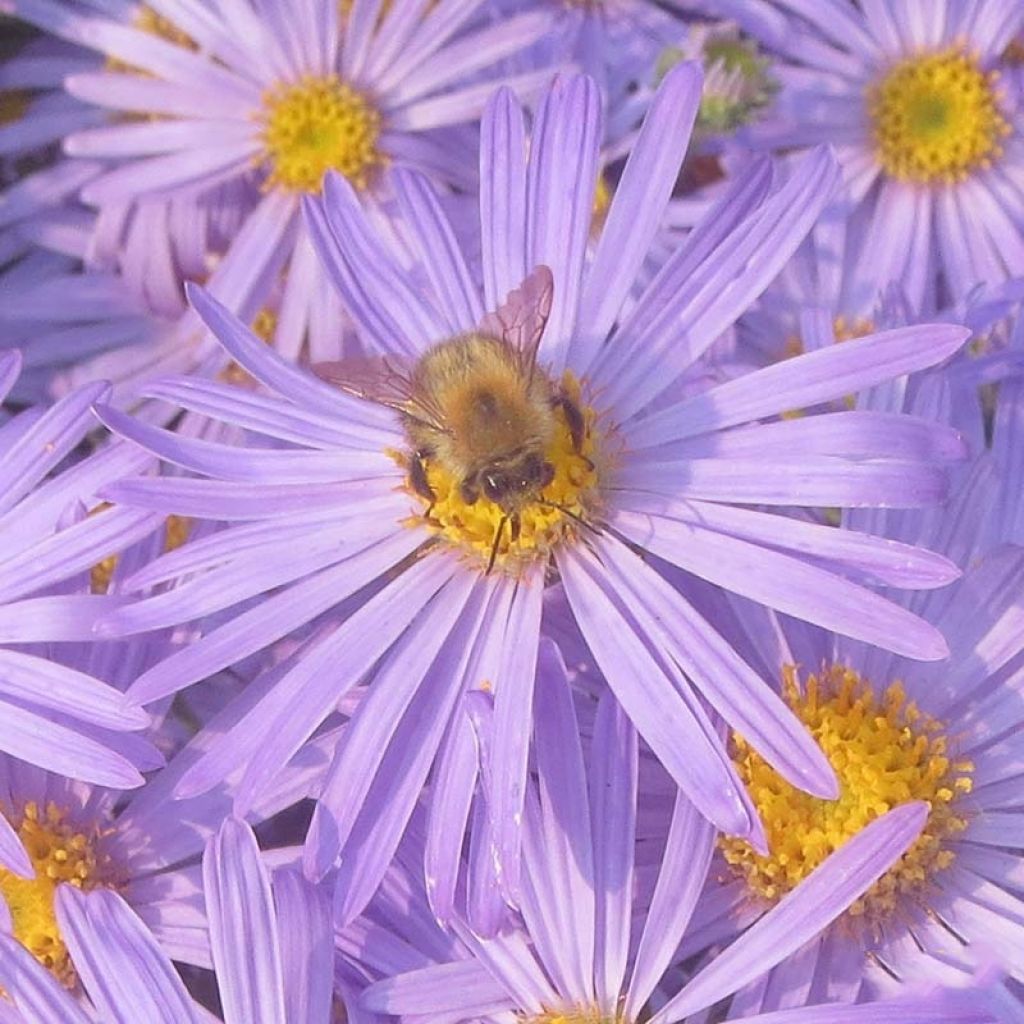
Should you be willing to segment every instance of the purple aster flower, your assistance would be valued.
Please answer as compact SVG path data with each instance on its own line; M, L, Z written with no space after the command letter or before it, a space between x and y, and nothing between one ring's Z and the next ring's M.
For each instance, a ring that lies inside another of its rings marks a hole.
M84 893L64 885L57 900L57 913L74 957L74 964L92 1006L88 1010L38 963L34 957L12 937L0 930L0 976L9 1008L4 1008L4 1020L16 1024L118 1024L141 1020L172 1024L199 1024L213 1019L195 1004L157 942L123 899L110 890Z
M323 894L290 869L267 870L250 826L227 817L207 846L203 859L203 890L210 927L210 946L226 1024L329 1024L332 1018L333 947L328 910ZM215 1019L194 1003L163 949L122 896L111 890L88 891L62 884L55 899L56 919L69 947L69 960L101 1022L155 1021L184 1024ZM78 1024L89 1019L75 999L17 942L0 932L0 982L14 1007L27 1015L11 1017L13 1023L29 1019L36 1024Z
M631 292L673 186L700 95L700 72L683 64L667 75L630 156L591 261L585 263L601 127L598 87L587 77L560 80L544 97L531 138L509 90L495 95L483 122L481 214L485 288L479 294L444 213L423 177L398 169L391 180L430 287L418 287L394 262L347 181L329 177L324 204L308 204L311 231L366 342L402 367L460 331L507 332L508 343L543 331L535 378L550 441L528 473L548 481L536 500L509 507L464 487L442 460L414 452L394 411L347 396L282 361L206 293L194 291L195 306L238 363L274 394L250 395L213 383L174 379L156 386L161 398L265 435L268 445L248 448L190 441L103 409L110 427L204 479L128 481L108 490L112 501L226 521L229 528L153 562L126 583L134 589L179 580L173 590L115 610L101 627L108 636L195 620L275 590L140 677L130 695L142 703L184 688L322 616L326 628L189 776L179 791L194 793L222 778L224 764L247 764L235 805L242 813L366 673L375 675L325 779L306 845L306 871L320 878L341 858L342 921L351 918L374 890L436 757L429 873L439 914L446 915L477 776L473 735L455 711L466 692L483 686L495 693L495 855L502 891L514 901L532 697L546 573L557 569L578 624L612 690L646 741L699 809L727 832L757 837L759 826L703 701L756 744L794 783L825 797L835 793L832 772L784 704L680 593L665 574L690 573L801 618L916 658L943 658L947 649L938 631L864 585L938 587L957 574L948 561L930 553L741 506L931 504L945 495L945 462L962 454L956 433L910 418L849 413L764 423L796 405L817 404L946 358L967 332L952 326L910 327L803 357L713 389L672 387L778 272L829 197L838 172L828 152L817 152L773 190L768 167L739 184L708 223L693 233L638 299ZM410 385L399 373L392 402Z
M831 0L814 5L778 0L754 3L724 1L718 8L787 60L776 69L781 86L774 108L752 128L747 139L755 149L798 149L831 141L843 166L851 217L836 223L835 232L851 240L852 290L874 297L891 279L902 285L914 307L934 308L935 301L961 300L974 286L1024 274L1024 229L1018 212L1024 200L1018 183L1024 154L1022 111L1008 99L999 82L998 63L1024 21L1024 9L1012 0L985 0L974 5L945 0L884 5Z
M301 195L318 192L325 170L344 172L366 195L383 202L382 171L385 166L422 167L446 184L473 184L466 172L465 126L477 118L494 85L505 80L529 92L551 77L549 71L531 70L517 76L483 74L533 42L547 29L551 18L542 11L525 12L492 25L473 25L482 1L429 4L424 0L357 0L345 14L336 0L320 0L294 9L272 4L218 0L199 8L176 0L157 0L141 9L132 4L116 5L110 14L63 0L1 0L0 7L65 40L106 56L104 70L68 76L69 92L109 119L104 125L68 134L64 150L73 157L105 161L105 170L82 190L82 198L106 213L104 242L120 237L117 213L125 218L138 199L159 200L134 237L139 252L154 233L171 239L160 246L193 254L197 225L211 188L234 188L248 215L227 250L215 250L219 260L208 283L213 293L248 321L265 305L275 282L285 276L274 340L289 355L300 350L308 333L314 353L340 312L298 215ZM195 273L192 258L181 270Z
M53 659L48 643L91 640L96 617L116 606L117 599L87 596L90 568L152 534L162 522L161 516L131 514L102 504L95 492L118 477L143 471L151 462L133 447L118 442L72 464L66 462L96 425L90 405L108 391L102 383L74 391L48 409L31 407L8 417L0 429L0 643L0 750L40 767L102 785L125 788L141 785L142 777L128 754L136 740L130 734L147 726L150 717L126 706L100 665L75 657ZM8 394L18 375L21 359L15 351L0 355L0 395Z
M355 925L337 936L342 956L370 982L358 1000L362 1008L402 1021L486 1022L527 1021L533 1024L633 1024L639 1021L675 1022L670 979L661 980L694 916L702 915L698 899L714 847L714 831L682 794L669 804L669 827L653 859L640 842L639 809L651 780L650 763L642 768L637 733L608 691L598 700L587 761L573 695L556 653L546 647L540 683L535 693L534 742L536 781L528 786L524 830L522 924L485 939L457 920L451 925L457 941L446 940L422 920L429 914L426 900L413 884L391 884ZM897 809L872 824L835 857L829 881L811 876L789 901L773 910L744 937L751 954L760 935L770 932L777 940L771 954L781 960L817 927L816 905L826 890L835 904L853 903L915 838L926 809L918 802ZM950 994L833 1013L766 1016L765 1021L892 1019L942 1019L992 1020L977 1004ZM489 702L479 694L477 715L490 714Z
M1000 508L1019 505L1017 487L1005 490L990 455L976 461L968 482L939 517L889 511L883 524L889 536L930 544L970 567L962 580L944 592L915 596L913 604L948 636L952 657L941 667L904 660L827 633L765 620L750 606L736 606L733 637L742 650L757 647L784 681L785 698L818 739L840 777L840 799L832 804L799 794L741 740L734 741L735 760L762 813L770 852L766 856L742 842L724 838L700 906L707 927L683 945L684 957L739 931L742 937L708 966L704 982L694 979L671 1008L682 1016L696 1011L735 989L731 1017L792 1005L808 991L826 992L830 1000L855 1001L894 994L919 982L959 985L979 966L992 961L1006 971L1014 987L1024 978L1020 859L1024 830L1019 794L1023 759L1020 694L1024 635L1020 627L1020 594L1024 571L1024 549L997 543L1007 518ZM830 889L844 878L821 860L880 814L908 799L922 801L929 808L919 837L857 904L841 913ZM792 940L788 928L760 930L771 911L756 925L761 941L751 947L743 930L769 907L781 907L810 871L829 881L816 908L819 924L787 948L787 960L776 957L776 946Z

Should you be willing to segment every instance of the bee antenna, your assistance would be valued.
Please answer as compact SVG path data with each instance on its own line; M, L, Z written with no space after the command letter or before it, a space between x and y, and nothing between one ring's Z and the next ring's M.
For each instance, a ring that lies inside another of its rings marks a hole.
M505 526L508 521L508 515L504 515L499 522L495 535L488 564L485 575L489 575L494 567L502 534Z
M600 535L600 530L581 516L562 504L541 499L538 503L543 507L551 508L561 512L583 527L596 535Z

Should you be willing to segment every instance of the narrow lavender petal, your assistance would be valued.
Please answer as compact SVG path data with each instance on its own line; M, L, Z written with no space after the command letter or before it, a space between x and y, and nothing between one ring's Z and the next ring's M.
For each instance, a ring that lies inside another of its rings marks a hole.
M285 1013L281 1019L293 1024L322 1024L330 1018L333 984L334 946L329 906L322 889L311 884L293 870L276 871L272 879L279 934L286 939L281 945L282 968L284 983Z
M419 174L398 169L390 177L403 216L414 230L424 268L439 301L440 313L445 316L450 333L456 334L474 327L483 317L483 305L456 235L438 200L435 192L426 178Z
M467 609L450 634L448 642L404 717L371 788L366 802L343 853L335 887L334 920L341 928L353 921L371 899L398 847L399 842L422 791L443 733L450 720L459 697L467 687L466 672L473 662L473 650L478 638L483 609L483 588L477 586L467 605Z
M678 64L665 78L650 107L614 195L587 280L577 334L572 341L570 361L578 373L586 370L616 320L659 228L687 148L700 101L703 76L699 63Z
M35 877L35 871L30 858L17 833L5 816L0 816L0 866L24 878L30 879Z
M102 511L18 551L12 557L0 560L0 602L9 602L58 583L98 564L111 555L117 554L156 530L165 521L161 515L147 511L123 508L113 508Z
M512 1010L512 1002L498 981L493 978L482 965L472 960L467 960L434 965L385 978L369 986L360 997L360 1005L369 1011L396 1015L418 1013L437 1015L429 1019L445 1019L440 1015L456 1011L461 1018L465 1013L487 1013L486 1007L491 1006L500 1011L505 1003Z
M143 785L145 780L133 764L104 745L51 719L41 716L12 703L0 702L0 750L49 771L95 784L118 789L129 789Z
M319 451L288 451L270 448L240 447L199 439L187 438L178 433L151 426L133 418L111 406L99 405L95 411L100 420L114 432L165 460L201 474L253 483L320 483L346 479L364 479L392 473L394 464L384 452L349 450Z
M506 296L524 280L528 271L526 264L526 131L522 108L509 88L503 87L493 95L484 111L481 126L480 162L480 213L482 256L484 273L485 301L488 309L496 309Z
M11 936L0 931L0 985L23 1016L18 1018L30 1024L93 1024L56 979L35 958L23 945Z
M630 945L638 783L638 743L636 731L610 691L601 695L598 706L590 755L590 792L593 809L593 835L596 906L594 964L596 995L604 1005L615 1005L624 984Z
M244 428L306 447L326 449L351 445L379 450L397 443L400 436L399 430L381 430L357 422L347 423L337 414L347 410L336 408L335 415L329 416L306 406L298 407L267 396L196 377L163 378L146 386L142 393L147 397L157 398ZM310 374L308 379L311 383L316 379Z
M631 596L630 606L638 621L648 626L660 649L673 659L705 700L739 733L745 737L789 782L821 798L834 799L840 795L833 768L803 725L772 688L736 653L727 641L662 577L622 544L602 543L599 549L604 563L612 570L623 591Z
M522 813L525 790L543 594L543 589L534 582L516 586L502 645L502 654L494 685L494 735L491 749L494 777L490 792L491 806L490 811L495 825L499 882L507 899L514 900L518 890L518 879Z
M696 500L751 505L834 507L892 506L898 508L912 508L941 503L948 495L948 475L945 466L910 461L840 460L824 456L735 459L697 459L674 461L646 461L636 457L617 473L615 483L625 489L656 490Z
M695 530L669 520L646 517L646 525L622 522L623 532L629 539L685 570L747 598L806 621L917 660L941 660L949 655L946 641L937 629L893 602L809 562L723 534Z
M629 433L632 442L643 446L663 444L797 409L806 408L864 390L895 377L937 364L960 349L971 333L958 325L917 325L883 332L798 356L717 386L700 395L653 414Z
M327 874L345 844L402 718L458 619L462 615L474 583L472 574L458 575L419 615L386 658L347 727L345 735L326 774L306 839L304 865L307 877L317 882Z
M677 791L668 837L652 899L636 955L627 995L624 1012L636 1018L674 957L704 887L714 847L715 831L707 820L681 792Z
M930 1024L993 1024L993 1018L986 1008L980 1005L978 996L966 990L959 992L949 990L934 997L907 997L870 1003L830 1004L796 1007L791 1009L763 1013L753 1017L736 1019L751 1024L921 1024L926 1021Z
M652 1018L651 1024L667 1024L709 1006L774 967L829 925L889 869L919 835L930 813L927 803L913 802L899 806L866 826L817 868L804 881L712 961Z
M408 359L427 346L422 340L423 330L414 326L410 331L391 313L390 304L383 303L371 277L361 272L361 266L352 264L341 240L349 229L347 223L335 223L348 218L362 218L362 210L347 205L339 210L328 206L328 198L317 201L305 196L303 203L303 212L307 228L317 254L347 310L378 353L387 354L397 353ZM363 223L362 231L369 236L371 230ZM400 276L399 271L393 271L389 281Z
M564 664L552 641L542 644L534 709L534 746L538 783L527 804L524 843L524 871L521 912L544 967L568 1003L589 1004L594 998L595 890L592 827L584 759L576 714Z
M7 511L30 492L43 476L71 452L94 423L89 411L91 406L110 389L104 382L97 382L83 387L55 403L0 456L0 512Z
M20 374L22 366L22 356L18 350L11 350L0 353L0 401L4 400Z
M192 306L229 354L239 365L271 390L296 403L299 408L309 408L328 418L341 420L345 413L354 408L350 401L310 372L284 360L258 338L225 306L209 292L190 282L186 287L186 293ZM360 402L357 408L372 420L387 423L389 418Z
M374 664L390 647L433 597L443 589L460 568L453 560L435 557L419 561L359 609L335 631L331 637L307 654L267 697L260 708L264 722L276 723L261 750L261 756L250 763L238 788L235 801L236 813L244 813L270 780L288 761L334 708L339 700Z
M678 501L669 496L630 491L617 493L614 521L641 530L648 516L661 516L696 529L702 528L827 562L846 574L855 574L857 582L922 589L942 587L959 578L960 570L947 558L934 552L897 541L760 511L694 500Z
M325 179L323 200L321 208L337 245L341 247L340 258L365 278L363 283L377 302L386 302L390 315L397 318L401 334L390 342L392 347L402 338L409 344L401 346L407 351L416 352L445 336L444 326L434 309L411 283L371 226L354 189L346 179L336 174L329 174ZM349 307L351 313L358 318L360 310L354 304ZM368 266L374 267L374 275L366 275L362 269ZM348 306L349 295L342 289L342 296Z
M112 890L99 889L87 894L67 885L62 885L57 892L56 909L59 925L85 989L105 1020L115 1024L138 1024L140 1019L159 1024L188 1024L197 1020L192 1001L178 975L152 935L122 898Z
M177 691L262 649L347 598L416 549L421 542L412 531L402 530L359 557L322 571L282 592L271 596L167 658L140 676L127 695L135 702L145 703Z
M556 375L564 368L568 342L575 329L582 283L583 263L592 216L594 192L598 173L597 156L603 128L602 101L596 82L587 76L568 76L557 78L544 95L533 126L527 184L527 206L530 216L527 226L527 261L530 266L545 265L551 269L555 284L551 311L541 351Z
M42 708L64 713L105 728L120 730L139 730L150 724L150 717L143 709L126 707L120 691L80 671L39 656L10 650L0 650L0 694Z
M208 845L203 857L203 883L213 957L225 1019L230 1024L278 1024L286 1019L279 932L268 871L263 863L254 834L247 824L229 816Z
M766 288L805 237L838 185L839 167L829 149L822 149L811 152L777 192L767 199L751 222L730 236L672 299L668 300L658 316L644 332L632 336L625 322L616 336L630 341L604 350L615 355L599 362L593 377L594 387L607 387L605 398L622 422L642 410L672 382L673 374L649 374L650 360L670 348L676 374L681 372L703 353L716 338L735 321L752 300ZM635 358L643 350L644 359Z
M569 603L591 652L630 719L667 770L705 815L730 834L749 835L755 830L754 816L720 740L698 704L689 704L675 687L620 602L618 588L594 557L579 549L560 552L559 566Z

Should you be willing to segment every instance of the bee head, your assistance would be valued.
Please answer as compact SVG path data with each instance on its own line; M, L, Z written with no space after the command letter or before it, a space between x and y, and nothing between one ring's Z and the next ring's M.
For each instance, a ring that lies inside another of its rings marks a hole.
M554 467L535 452L529 452L511 461L489 466L480 474L480 486L486 498L503 508L518 505L522 499L534 496L550 483L554 476Z

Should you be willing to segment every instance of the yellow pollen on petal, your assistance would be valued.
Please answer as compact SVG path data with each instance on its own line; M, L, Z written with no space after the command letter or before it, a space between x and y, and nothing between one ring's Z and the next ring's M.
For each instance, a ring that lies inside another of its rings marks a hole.
M169 552L181 546L188 538L192 523L190 518L171 513L167 518L165 526L164 552ZM113 574L120 558L120 554L113 554L94 565L90 571L90 591L94 594L106 594L109 590ZM97 514L110 507L109 503L103 503L90 514Z
M356 188L365 189L386 161L378 146L383 118L367 97L336 76L308 77L296 82L279 84L264 93L264 107L259 116L262 126L263 159L270 169L265 188L281 187L298 192L319 193L324 174L330 169L342 173Z
M822 800L797 789L781 778L741 737L734 736L734 761L764 823L770 854L761 857L743 840L725 837L718 841L726 861L754 895L773 903L793 889L830 855L875 818L908 801L925 801L931 808L924 830L907 852L847 912L850 918L862 920L873 928L890 916L905 898L927 893L935 875L949 867L955 856L946 841L960 834L968 823L957 800L971 791L973 764L952 754L944 726L907 699L901 683L892 683L879 696L869 682L850 669L835 664L807 677L802 689L794 666L783 669L784 698L824 751L839 779L840 795L836 801Z
M1002 141L1012 130L998 107L997 72L983 72L974 56L958 45L947 49L906 59L893 66L867 90L867 102L876 154L884 170L897 180L928 185L961 181L980 168L987 168L1002 152Z
M84 828L70 821L68 813L50 802L43 813L35 802L28 802L22 809L20 819L10 818L34 867L36 878L26 879L0 867L0 891L11 915L13 936L26 947L37 960L70 989L76 984L76 975L58 926L54 902L58 885L66 883L87 891L101 887L116 887L119 883L118 874L110 858L99 849L101 838L108 832L96 824Z
M520 512L520 533L514 542L505 513L500 506L481 494L473 504L467 504L460 491L460 482L443 464L429 458L421 460L434 500L430 502L409 484L409 489L425 507L426 517L414 517L407 521L410 526L426 526L442 540L469 557L472 563L487 565L500 527L501 531L494 568L518 576L531 565L545 560L559 543L575 536L597 508L601 457L595 410L586 405L577 404L585 425L578 451L563 410L558 406L554 411L556 426L554 436L545 454L545 460L554 468L554 477L541 493L541 502L528 503ZM563 378L562 388L575 401L580 397L580 385L568 371ZM409 457L396 453L399 460L406 464Z

